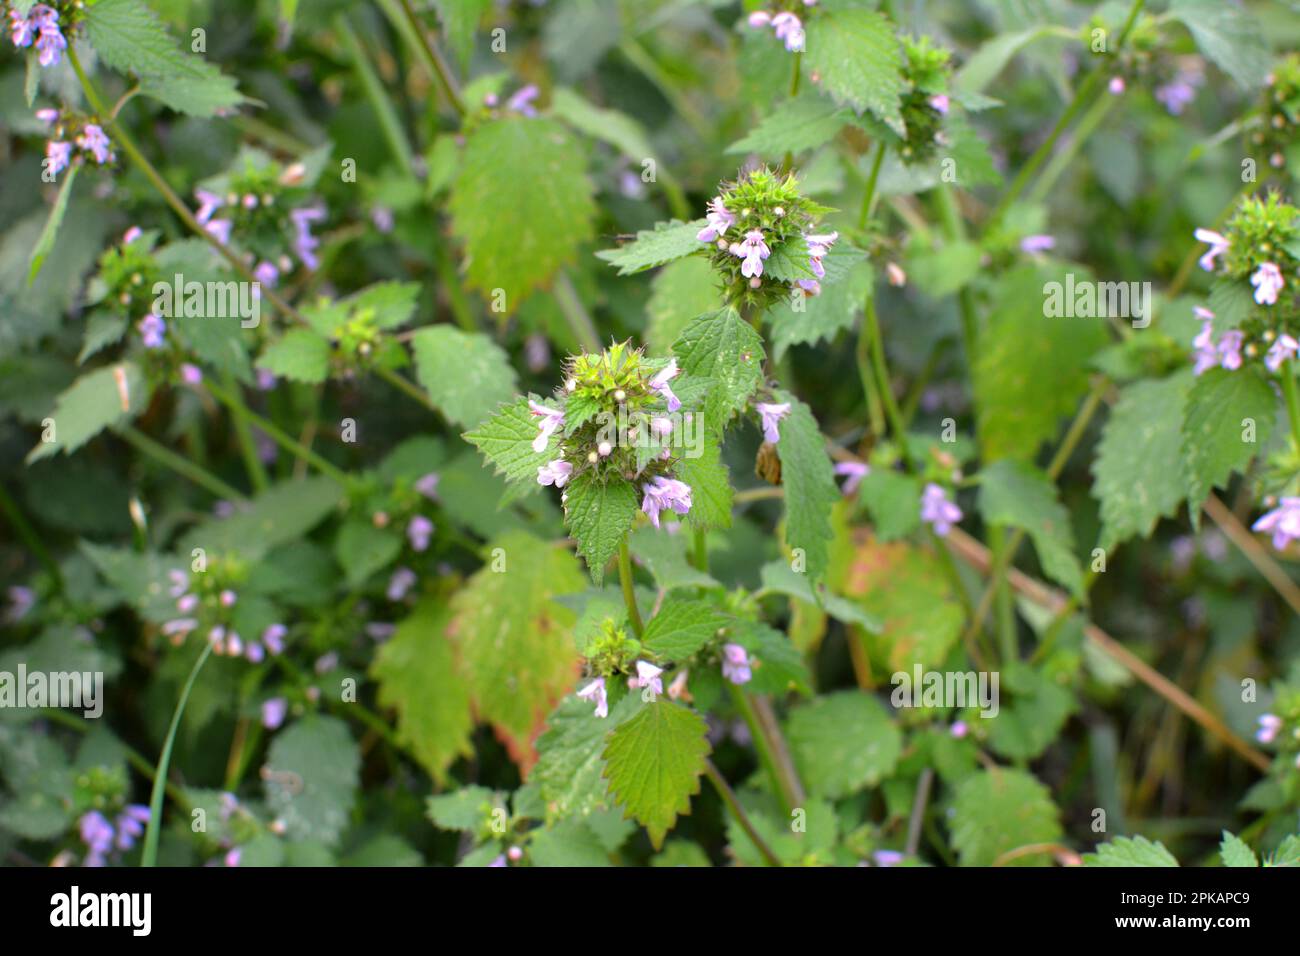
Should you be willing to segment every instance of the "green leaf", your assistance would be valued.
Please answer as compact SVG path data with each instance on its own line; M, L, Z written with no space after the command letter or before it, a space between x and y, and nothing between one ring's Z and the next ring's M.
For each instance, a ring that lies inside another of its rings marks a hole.
M1151 841L1141 836L1131 838L1122 836L1098 845L1093 853L1084 854L1082 858L1085 866L1090 867L1178 867L1178 862L1159 841Z
M728 640L742 646L748 651L752 670L752 680L744 686L748 692L783 696L792 693L811 695L811 680L803 655L788 635L761 622L733 618L727 624Z
M609 854L602 845L599 837L586 823L575 820L565 820L550 828L533 831L529 846L529 858L533 866L544 867L604 867L611 866Z
M630 483L619 478L602 481L589 472L572 480L566 488L565 511L566 525L579 553L585 558L593 579L598 586L603 581L605 565L618 550L619 545L635 521L639 508L637 491Z
M256 558L276 547L302 537L339 507L345 497L342 488L330 478L312 476L300 480L283 482L258 495L249 506L226 518L209 520L186 533L178 550L188 555L192 548L201 547L210 555L236 551L247 559Z
M902 55L893 24L881 13L863 9L824 10L807 23L806 50L807 68L821 76L821 85L837 102L851 104L859 113L866 110L888 125L902 138L906 133L900 110L900 97L906 88L901 74Z
M1269 857L1265 863L1266 867L1276 867L1280 866L1291 867L1300 866L1300 836L1294 834L1285 838L1275 851Z
M1188 369L1161 380L1139 381L1123 389L1102 434L1092 469L1094 478L1093 493L1101 503L1102 532L1099 545L1106 550L1134 536L1149 537L1158 519L1175 515L1187 491L1183 462L1182 427L1186 397L1194 378Z
M665 835L674 825L678 815L690 813L690 796L698 793L710 748L707 738L707 725L701 716L680 705L661 699L643 708L613 732L604 750L610 792L625 809L625 817L634 818L646 827L655 850L662 848Z
M845 797L865 787L874 786L892 774L901 754L902 737L883 706L873 696L854 690L828 694L794 710L789 717L787 731L790 747L802 780L812 794L830 799Z
M531 445L538 435L538 420L530 413L528 397L522 397L510 405L501 407L493 417L483 422L476 431L464 434L463 438L477 447L493 465L496 473L503 476L510 482L531 482L535 488L539 468L544 467L551 458L550 451L534 452Z
M28 280L29 285L35 280L46 258L54 246L80 167L74 164L67 171L45 225L36 244L31 253Z
M501 403L509 401L516 393L516 376L503 349L483 333L467 333L447 324L419 329L411 338L418 377L434 404L452 422L468 427L483 423Z
M314 840L329 846L336 846L347 826L359 778L360 752L345 723L335 717L312 715L300 720L274 738L262 773L268 808L285 826L285 836L294 841Z
M1272 59L1259 22L1249 10L1217 0L1173 0L1168 14L1183 23L1191 33L1202 53L1233 79L1244 90L1256 89L1264 84Z
M467 138L463 159L449 198L453 234L465 244L467 282L491 298L502 294L504 311L511 312L534 290L547 283L562 266L573 261L579 247L591 237L595 205L583 150L563 126L549 119L513 117L482 123Z
M997 716L985 716L981 710L981 720L987 722L989 747L996 753L1016 762L1024 762L1039 757L1056 739L1069 716L1077 710L1078 705L1073 691L1057 682L1053 675L1029 667L1017 661L1003 667L999 694L993 699L1001 698ZM968 707L983 706L967 698Z
M71 454L104 429L135 417L148 405L149 391L146 381L138 366L131 362L124 362L87 373L79 378L57 398L55 407L49 417L54 421L53 441L42 442L33 448L26 459L29 464L60 452Z
M233 78L224 75L209 62L181 50L143 0L101 0L83 10L86 36L102 60L116 70L133 73L141 79L141 90L175 110L197 116L212 116L220 109L231 109L244 101Z
M426 802L426 815L438 827L446 830L476 833L488 823L496 809L506 809L501 795L484 786L472 785L448 793L429 797Z
M643 160L655 158L656 154L642 125L630 116L617 110L597 107L569 88L561 87L552 91L551 106L552 114L562 119L583 134L611 145L623 155L639 165Z
M555 601L557 596L579 592L585 583L576 559L565 550L523 532L510 532L491 541L488 551L495 559L475 573L452 599L453 620L448 629L458 644L463 672L479 718L493 725L516 762L527 768L533 761L531 741L557 701L571 689L579 664L570 631L575 614Z
M712 385L705 400L704 413L708 429L718 432L740 410L763 381L762 367L765 355L761 336L730 306L699 316L689 324L674 344L673 351L679 360L682 370L693 376L712 379Z
M1195 517L1213 488L1224 487L1233 473L1244 471L1260 448L1267 443L1276 417L1278 403L1272 388L1256 369L1248 367L1234 371L1214 368L1197 377L1187 395L1184 421L1182 425L1182 453L1186 473L1189 510ZM1247 419L1253 441L1247 441Z
M956 293L979 273L983 252L977 243L966 241L951 241L934 250L926 248L915 254L908 264L908 271L915 286L931 298L938 299Z
M807 574L815 581L823 576L829 563L829 542L834 537L830 521L832 509L841 496L834 479L833 466L826 450L825 441L809 407L787 392L776 392L776 402L790 404L790 412L779 424L780 439L777 446L782 466L782 481L785 487L785 542L790 549L803 549Z
M462 70L467 68L474 49L474 39L480 23L486 13L492 6L491 0L433 0L449 46L460 62Z
M691 254L708 248L707 244L700 242L696 237L707 221L701 219L684 223L677 220L657 224L653 230L643 230L638 232L634 241L613 249L598 251L596 256L616 267L620 276L630 275L671 262Z
M796 154L823 145L835 137L848 121L849 112L816 92L806 92L795 98L786 100L780 104L744 137L727 148L727 154L756 153L766 157L780 157L788 152Z
M908 536L921 526L919 503L922 493L921 481L917 478L890 469L875 468L863 477L857 495L873 521L877 538L884 543Z
M1083 573L1075 551L1075 543L1069 513L1059 501L1056 487L1047 475L1028 463L1008 459L992 463L981 472L979 503L982 515L989 524L1020 528L1029 534L1047 575L1079 597L1083 598Z
M728 469L721 461L721 450L718 438L706 435L700 455L696 457L684 457L676 465L676 477L690 486L692 490L692 506L687 518L688 523L695 529L704 530L730 528L732 523L731 512L734 496Z
M763 589L796 598L810 605L824 609L826 613L845 623L860 626L873 631L881 630L883 623L879 618L869 614L853 602L829 592L823 584L816 592L807 574L796 572L786 560L776 560L764 565L760 572Z
M719 583L708 574L700 571L690 564L687 554L688 543L687 536L680 534L670 534L665 531L646 526L634 530L629 537L629 544L633 556L645 564L654 578L658 587L666 591L686 587L719 587Z
M691 657L715 636L724 622L710 603L678 597L668 597L658 612L646 625L642 644L662 661L683 662Z
M667 354L672 344L692 319L716 308L721 296L718 279L709 261L702 257L688 257L672 262L655 274L651 282L651 293L646 308L648 320L645 340L654 354Z
M1222 833L1220 849L1221 859L1224 866L1233 868L1250 867L1258 867L1259 863L1257 857L1247 844L1238 837L1225 829Z
M608 785L604 777L604 745L612 731L642 706L638 695L626 695L612 707L608 718L595 718L592 703L568 694L547 720L547 729L537 740L538 760L528 780L538 785L550 815L559 818L572 816L583 818L614 805L607 795Z
M401 551L403 542L401 534L394 529L376 527L369 519L355 518L345 522L340 530L335 542L334 553L336 559L344 570L349 588L360 588L371 576L391 563Z
M951 838L962 866L989 867L1007 852L1027 845L1056 842L1062 835L1058 812L1046 787L1028 772L1003 768L980 770L968 776L957 786L950 822ZM1006 861L1006 866L1044 866L1050 857L1045 852L1022 855Z
M330 342L310 328L297 327L288 330L278 341L270 344L263 352L258 365L277 375L296 381L311 384L318 384L328 379L330 360Z
M984 43L965 63L954 78L954 89L964 94L978 93L986 88L1001 72L1010 60L1029 44L1040 38L1055 35L1056 29L1053 25L1032 27L1018 32L1001 33Z
M777 304L768 310L766 317L771 327L772 354L778 361L792 344L810 344L832 339L842 330L850 328L873 292L874 278L872 269L860 250L838 243L823 261L826 277L820 281L821 291L819 295L796 298Z
M450 616L448 609L427 602L420 605L400 623L392 637L379 648L369 673L379 683L378 698L380 707L393 707L397 712L396 735L439 785L446 785L448 768L460 756L472 756L470 737L473 726L469 691L458 670L454 647L444 633Z

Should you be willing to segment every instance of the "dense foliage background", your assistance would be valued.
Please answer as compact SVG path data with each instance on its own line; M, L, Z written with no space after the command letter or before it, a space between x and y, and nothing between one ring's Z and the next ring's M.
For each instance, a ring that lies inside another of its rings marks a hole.
M1293 540L1300 536L1300 411L1294 388L1300 224L1292 205L1300 161L1300 6L1285 0L819 0L432 0L8 0L0 70L0 564L7 590L0 670L103 672L104 710L0 704L0 858L7 864L345 865L1250 864L1300 862L1300 603ZM677 402L703 425L701 458L600 451L586 423L617 390L652 416ZM897 707L897 673L997 675L997 711L944 697ZM1120 315L1050 307L1052 285L1138 283ZM185 283L252 282L260 298L189 301Z

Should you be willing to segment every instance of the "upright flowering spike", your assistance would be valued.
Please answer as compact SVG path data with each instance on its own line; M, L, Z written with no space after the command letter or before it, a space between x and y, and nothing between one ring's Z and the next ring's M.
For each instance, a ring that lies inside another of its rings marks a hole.
M1250 278L1251 284L1256 287L1254 298L1257 303L1263 305L1272 305L1276 303L1279 294L1284 285L1282 274L1278 266L1272 262L1264 262Z
M726 233L735 223L735 217L727 209L720 197L716 197L708 202L706 217L708 225L697 234L697 240L704 242L714 242Z
M839 462L834 465L834 474L846 477L842 490L845 495L851 495L856 491L864 477L870 473L870 467L864 463L854 462Z
M563 459L556 459L549 462L544 466L539 466L537 481L539 485L548 486L553 485L558 488L563 488L572 474L573 466Z
M637 660L636 665L637 677L629 679L629 685L634 688L649 689L654 696L663 695L663 688L661 676L663 669L644 660Z
M582 699L595 704L594 717L603 718L608 717L608 702L604 678L597 678L577 692L577 696Z
M790 403L773 404L769 403L756 403L755 407L759 412L765 440L773 444L778 443L780 438L778 424L789 412L791 407Z
M417 515L412 518L407 528L407 535L413 549L418 553L427 550L435 526L431 520L422 515Z
M551 435L564 425L564 410L550 408L534 400L529 399L530 414L540 418L538 435L532 444L532 448L534 452L540 453L545 451Z
M761 230L754 229L747 232L743 241L730 247L732 254L743 259L741 272L743 276L751 278L761 277L763 273L763 261L769 257L770 249L766 244Z
M1199 264L1204 271L1212 271L1216 265L1215 261L1218 256L1227 252L1230 247L1230 241L1220 233L1207 229L1199 228L1194 231L1194 237L1199 241L1210 244L1210 249L1200 257Z
M746 649L741 645L733 643L725 643L722 648L722 671L724 678L734 684L739 685L749 682L752 678L750 662Z
M1259 728L1256 733L1256 740L1262 744L1270 744L1274 742L1283 724L1281 718L1272 714L1263 714L1258 719Z
M932 525L934 532L940 536L946 536L953 526L963 518L963 512L955 503L948 500L947 493L943 487L932 482L928 484L924 490L921 501L921 519Z
M669 412L674 412L680 409L682 403L674 393L668 383L673 378L677 376L679 372L676 359L672 358L668 364L651 378L648 384L649 388L664 398Z
M1277 507L1260 517L1252 526L1252 530L1272 534L1272 543L1275 549L1280 551L1285 549L1291 541L1300 538L1300 497L1283 497Z
M691 506L691 487L684 482L662 476L657 476L642 485L643 497L642 509L657 529L660 525L659 516L661 510L670 510L682 516L689 513Z

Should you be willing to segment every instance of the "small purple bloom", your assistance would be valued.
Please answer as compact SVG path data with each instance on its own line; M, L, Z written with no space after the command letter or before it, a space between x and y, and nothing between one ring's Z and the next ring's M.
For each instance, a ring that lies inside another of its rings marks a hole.
M1020 249L1027 254L1035 254L1053 250L1056 242L1052 235L1036 234L1024 237L1020 243Z
M708 225L697 234L697 240L704 242L714 242L736 223L735 216L728 211L720 197L716 197L708 202L706 217Z
M679 374L679 371L675 357L669 361L667 365L653 376L648 383L648 388L661 396L665 401L669 412L675 412L681 408L681 402L669 386L668 382Z
M144 825L149 821L149 809L141 805L128 805L116 819L117 837L115 843L116 848L123 851L129 850L134 846L135 842L144 832Z
M1243 362L1241 350L1245 334L1239 330L1231 330L1224 333L1218 344L1217 348L1221 358L1220 366L1227 370L1236 370L1240 368Z
M1156 99L1162 103L1171 115L1181 115L1185 108L1195 99L1196 93L1195 86L1181 78L1171 83L1158 87L1155 92Z
M424 475L416 481L414 487L421 494L432 501L438 501L437 491L440 481L440 475L435 472L431 472Z
M1252 526L1253 531L1271 533L1273 547L1280 551L1285 549L1291 541L1300 538L1300 497L1283 497L1277 507L1259 518Z
M763 261L769 257L770 251L764 240L762 230L754 229L747 232L743 241L732 245L730 250L732 254L744 259L741 269L742 275L748 278L755 277L761 277L763 273Z
M385 594L389 600L394 602L401 601L417 582L417 576L412 570L406 567L399 567L393 572Z
M195 365L191 363L183 363L180 367L182 381L186 384L196 387L202 383L203 377L202 371Z
M113 155L108 137L99 125L87 124L83 129L82 134L75 139L78 147L91 153L97 163L102 165L112 161Z
M395 225L395 218L392 210L385 206L377 206L372 209L371 216L372 223L381 234L387 234L392 232Z
M35 114L36 118L47 125L52 125L59 119L60 113L59 109L46 108L36 110Z
M535 117L538 111L530 104L539 96L539 88L533 84L528 84L517 91L507 100L506 108L519 113L527 117Z
M1108 90L1113 95L1120 95L1124 93L1126 89L1126 83L1123 77L1119 76L1113 76L1108 83Z
M259 664L263 662L265 658L265 650L262 644L256 641L249 641L245 648L245 656L248 661L255 664Z
M809 250L810 269L818 279L825 278L825 272L822 260L829 252L830 248L838 238L838 231L821 235L806 235L805 239Z
M968 735L969 727L965 721L959 720L953 723L949 728L949 732L951 736L957 739L962 739Z
M684 516L689 513L691 506L691 488L686 483L661 476L657 476L641 486L644 494L642 508L656 528L660 526L659 516L660 510L671 510L679 515Z
M294 240L294 249L301 262L309 269L314 270L319 267L319 261L314 252L320 246L320 240L311 234L311 223L325 219L325 209L317 206L296 209L291 212L290 217L296 229L296 236Z
M201 204L195 214L196 220L201 224L206 224L210 221L216 210L223 206L223 200L215 194L203 189L195 189L195 196Z
M1199 264L1204 271L1212 271L1216 265L1215 261L1218 256L1228 251L1230 243L1226 237L1215 231L1198 227L1194 232L1194 236L1198 241L1210 244L1210 249L1199 258Z
M752 678L751 666L746 649L739 644L727 643L722 646L722 672L725 679L736 685L748 683Z
M904 860L904 856L901 852L892 850L877 850L872 855L877 866L882 867L891 867L896 865Z
M608 717L608 702L604 678L597 678L577 692L577 696L582 699L595 704L594 717L603 718Z
M138 324L138 328L141 334L143 345L149 349L155 349L163 346L166 327L165 321L156 315L149 313Z
M1288 334L1284 333L1277 337L1266 355L1265 364L1272 372L1277 372L1285 361L1294 357L1300 349L1300 342Z
M35 595L31 588L17 585L8 588L7 593L11 606L5 612L4 620L9 623L16 623L25 617L35 603Z
M107 853L112 849L114 828L100 812L91 809L79 819L79 834L89 850L82 864L89 867L100 867L105 865Z
M1284 286L1284 282L1280 269L1274 262L1264 262L1250 278L1251 284L1256 287L1254 298L1257 303L1263 305L1274 305L1277 301L1278 295Z
M180 618L167 621L161 627L161 632L166 636L171 637L177 643L198 626L197 620L190 618Z
M834 465L834 474L848 477L842 488L844 495L852 495L858 488L864 477L870 473L870 467L864 463L854 462L840 462Z
M51 175L55 176L69 166L72 153L72 143L51 140L46 144L46 158Z
M931 524L935 533L941 537L947 535L953 525L963 519L963 512L956 504L948 500L946 490L934 482L928 484L924 490L921 501L921 520Z
M287 627L279 622L265 628L260 640L273 655L280 655L284 649L284 639L287 633Z
M177 610L183 614L191 614L195 611L199 604L199 597L194 594L184 594L177 600Z
M930 106L942 115L946 115L949 111L950 107L950 98L945 94L935 94L929 98L928 102Z
M569 479L574 467L568 462L562 459L556 459L549 462L544 466L539 466L537 481L539 485L562 488Z
M629 679L629 687L649 689L654 696L662 695L663 688L661 675L664 669L643 660L637 660L636 665L637 677Z
M772 24L776 37L784 42L786 49L791 52L803 52L805 36L800 19L795 14L788 12L780 12L772 17Z
M532 444L532 448L534 452L540 453L545 451L551 435L564 425L564 410L553 409L534 400L529 399L529 408L532 415L540 418L538 435Z
M1283 724L1281 718L1272 714L1263 714L1258 719L1259 728L1255 735L1258 742L1265 744L1271 744L1276 738Z
M268 261L262 261L254 270L254 277L260 284L270 288L274 288L278 282L280 275L280 271L275 265Z
M1211 368L1216 367L1219 363L1220 357L1213 340L1213 330L1212 321L1215 315L1208 310L1198 306L1194 311L1202 323L1201 330L1193 341L1193 346L1196 350L1195 357L1194 374L1199 375Z
M539 333L535 333L528 336L525 342L525 353L526 363L529 369L534 372L540 372L548 367L551 360L550 346L545 335Z
M791 407L790 403L773 404L769 403L756 403L755 407L759 412L765 440L770 443L776 444L780 438L778 423L788 415Z
M421 515L415 515L407 527L407 535L413 549L418 552L422 552L428 549L431 534L434 530L434 523L429 519Z
M261 718L263 726L269 730L279 729L287 714L288 704L286 699L282 697L274 697L263 702L261 710Z
M222 607L233 607L237 602L238 598L237 593L230 589L223 589L219 595L219 601Z

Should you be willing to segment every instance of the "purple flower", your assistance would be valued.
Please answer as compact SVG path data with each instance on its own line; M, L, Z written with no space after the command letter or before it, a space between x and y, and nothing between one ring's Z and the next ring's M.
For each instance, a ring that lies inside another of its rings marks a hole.
M56 176L70 165L72 152L72 143L51 140L46 144L46 158L51 175Z
M648 688L654 696L663 695L662 675L663 669L643 660L637 660L636 665L637 677L629 679L629 686L633 688Z
M288 705L286 699L282 697L274 697L263 702L261 710L261 718L263 726L269 730L275 730L282 724L287 714Z
M1238 330L1231 330L1224 333L1218 344L1217 349L1221 357L1220 366L1227 370L1235 370L1241 367L1243 360L1240 352L1245 334Z
M532 448L534 452L540 453L545 451L551 435L564 425L564 410L553 409L530 398L529 403L530 413L534 416L540 418L538 435L532 444Z
M760 277L763 273L763 260L769 257L770 251L764 240L761 230L755 229L747 232L743 241L729 247L732 254L744 259L741 270L743 277Z
M1221 254L1227 252L1230 247L1230 242L1226 237L1215 231L1198 227L1194 232L1194 236L1198 241L1210 244L1210 248L1199 260L1199 264L1204 271L1212 271L1215 266L1215 259Z
M15 47L24 48L31 46L38 26L34 19L35 7L26 18L16 9L10 9L9 14L10 18L11 38Z
M595 703L594 717L603 718L608 717L608 703L604 678L597 678L576 693L578 697L589 702Z
M427 550L431 535L434 530L434 524L429 518L417 514L410 522L407 528L407 535L413 549L418 553Z
M191 363L183 363L180 367L182 381L186 384L196 387L202 383L203 377L202 371L196 366Z
M904 859L904 855L901 852L892 850L877 850L872 855L877 866L882 867L891 867L896 865Z
M1270 371L1277 372L1285 361L1295 356L1300 348L1300 342L1288 334L1284 333L1277 337L1266 356L1265 363Z
M242 852L240 848L236 847L227 852L223 859L223 865L227 867L238 867L240 863Z
M951 736L957 739L961 739L968 735L969 727L965 721L959 720L953 723L949 728L949 732Z
M801 21L795 14L788 12L780 12L773 16L771 21L776 37L784 42L786 49L791 52L803 52L805 36Z
M1283 497L1280 501L1278 507L1261 516L1251 527L1254 531L1271 533L1273 547L1280 551L1285 549L1291 541L1300 538L1300 497Z
M722 648L722 672L725 679L736 685L748 683L752 678L751 666L746 649L740 645L733 643L725 643Z
M219 601L222 607L231 608L237 603L238 597L237 593L230 589L223 589L219 594Z
M142 236L142 230L137 226L131 226L123 235L121 241L123 245L130 245Z
M99 811L90 810L80 818L78 826L81 839L87 846L89 851L83 861L83 865L90 867L105 866L107 853L111 850L115 829Z
M1198 306L1194 310L1196 315L1202 322L1201 330L1193 341L1193 346L1196 350L1195 357L1194 374L1198 375L1219 364L1220 358L1213 340L1213 330L1212 321L1215 315L1211 311Z
M34 116L40 121L48 125L52 125L59 119L60 113L59 109L47 108L36 110Z
M31 46L34 39L40 67L56 66L68 45L58 25L58 12L45 4L37 4L30 9L26 19L15 9L10 10L11 39L16 47L23 48Z
M1108 83L1108 90L1113 95L1120 95L1124 93L1126 89L1126 83L1123 77L1119 76L1113 76Z
M183 614L191 614L196 610L199 604L199 597L194 594L184 594L177 600L177 610Z
M756 403L755 407L759 412L765 440L775 445L780 439L778 424L789 412L791 407L790 403L773 404L769 403Z
M1176 116L1181 114L1187 105L1195 99L1196 91L1193 85L1181 77L1171 83L1158 87L1155 92L1156 99L1162 103L1170 114Z
M438 501L437 491L440 481L440 475L435 472L431 472L424 475L416 481L414 487L421 494L432 501Z
M668 364L651 378L648 384L649 389L660 395L665 400L668 412L674 412L680 409L682 404L667 383L679 374L679 371L675 357Z
M380 233L385 234L391 233L395 224L395 220L393 212L390 208L381 205L373 208L371 214L371 219L372 223Z
M284 638L288 632L286 626L280 623L276 623L267 627L262 634L261 641L274 656L282 653L284 649Z
M945 94L935 94L929 98L928 102L930 106L942 115L946 115L949 111L950 107L950 98Z
M321 676L337 668L339 664L339 654L335 651L331 651L319 657L314 664L314 668L317 675Z
M1036 234L1024 237L1020 243L1020 250L1027 254L1035 254L1052 250L1056 244L1053 236L1044 234Z
M210 221L216 210L222 207L224 201L218 196L204 189L195 189L195 196L201 204L195 214L196 221L205 225Z
M810 269L818 279L825 277L825 271L821 260L827 255L831 247L838 237L838 231L822 235L806 235L805 239L809 250Z
M108 163L114 158L108 137L98 125L88 123L76 140L78 147L91 153L97 163L101 165Z
M1256 288L1254 295L1255 301L1262 305L1274 305L1277 301L1278 295L1285 284L1280 269L1275 263L1266 262L1259 266L1258 270L1252 275L1250 281Z
M772 20L772 15L764 11L756 11L749 14L747 19L750 26L754 28L762 28L770 25Z
M533 84L528 84L517 91L507 100L506 108L519 113L527 117L534 117L538 114L536 110L531 104L539 94L539 88Z
M182 641L187 634L198 626L197 620L190 618L179 618L165 622L161 627L161 631L164 635L172 638L175 643Z
M856 491L864 477L870 473L870 467L864 463L854 462L840 462L834 465L834 474L848 477L842 488L844 495L851 495Z
M492 862L488 864L488 868L500 868L508 866L506 855L502 854L494 858Z
M260 664L265 658L265 650L262 644L256 641L249 641L245 648L245 656L248 661L255 664Z
M270 288L274 288L278 282L280 275L280 271L275 265L268 261L262 261L254 270L254 277L260 284Z
M143 345L149 349L155 349L163 346L166 327L165 321L156 315L149 313L139 322L137 326L141 334Z
M545 335L540 333L535 333L528 336L525 342L525 358L529 369L534 372L540 372L548 367L551 360L550 346Z
M4 616L4 620L9 623L16 623L25 617L35 603L35 595L31 588L17 585L8 588L7 593L10 602L10 606Z
M171 569L168 573L168 577L171 584L169 591L170 596L174 598L178 598L189 590L189 575L181 569Z
M150 812L148 807L141 805L127 805L116 819L117 837L115 843L116 848L123 851L129 850L134 846L136 839L143 835L145 826L150 818Z
M1265 744L1270 744L1275 740L1283 724L1281 718L1272 714L1263 714L1258 719L1259 728L1255 735L1258 742Z
M386 595L389 600L394 602L401 601L417 582L417 576L412 570L406 567L399 567L393 573L387 587Z
M544 466L539 466L537 481L539 485L562 488L569 479L573 470L573 465L562 459L556 459L549 462Z
M680 480L657 476L641 486L644 493L642 508L656 528L660 527L659 514L661 510L669 509L681 516L688 514L691 507L691 487Z
M319 261L315 255L315 251L321 242L311 234L311 223L325 219L325 210L318 206L294 209L289 216L296 229L294 244L295 252L302 263L309 269L314 270L319 267Z
M946 536L953 525L963 519L963 512L956 504L948 500L946 490L939 485L932 482L925 487L921 500L921 520L931 524L935 533L940 536Z
M708 225L697 234L697 240L704 242L714 242L736 223L735 217L726 208L720 196L715 198L708 203L706 217Z

